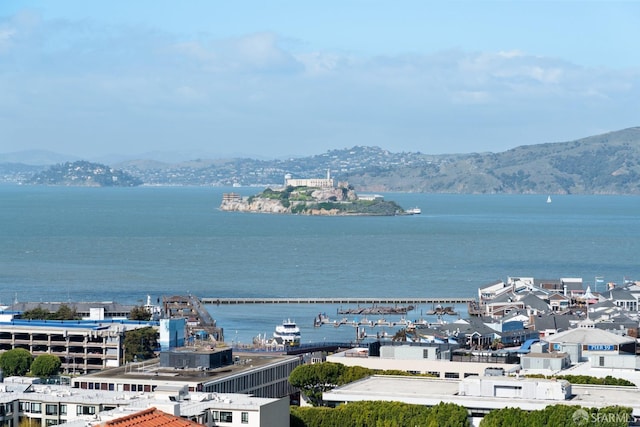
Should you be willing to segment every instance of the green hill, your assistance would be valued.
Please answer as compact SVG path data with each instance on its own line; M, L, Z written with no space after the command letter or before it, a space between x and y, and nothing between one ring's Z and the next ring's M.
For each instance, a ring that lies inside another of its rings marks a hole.
M351 173L346 178L351 184L368 191L407 191L437 193L471 193L600 194L640 194L640 126L619 131L568 142L522 146L500 153L480 153L444 156L426 156L430 161L419 164L382 170L378 168Z

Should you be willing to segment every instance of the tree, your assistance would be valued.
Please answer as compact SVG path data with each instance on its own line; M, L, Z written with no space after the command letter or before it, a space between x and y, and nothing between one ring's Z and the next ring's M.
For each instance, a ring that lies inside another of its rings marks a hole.
M31 373L35 376L45 378L49 377L53 375L57 374L61 366L61 361L59 357L54 355L48 354L44 354L37 356L31 365Z
M322 402L322 393L333 388L340 384L339 380L346 367L342 364L327 362L314 364L302 365L295 368L291 373L289 377L290 384L295 387L300 388L309 399L314 406L319 406Z
M125 361L144 360L155 357L154 352L158 345L157 338L157 331L151 327L146 327L144 328L136 329L126 332L124 341L125 357Z
M76 320L80 319L75 308L72 308L65 304L61 304L57 311L53 313L48 310L43 308L39 306L31 310L28 310L22 313L22 319L39 320Z
M47 310L41 307L37 307L30 310L24 311L21 316L23 319L36 320L44 320L49 319L51 313Z
M81 317L79 317L75 308L70 308L67 304L62 304L54 314L54 320L77 320Z
M15 348L5 352L0 355L0 370L1 368L6 376L23 376L29 371L33 358L30 352L22 348Z
M130 311L129 318L130 320L145 321L147 321L151 319L151 313L146 309L142 306L136 306Z
M416 405L399 402L373 401L358 401L332 408L300 407L291 407L290 423L292 427L327 427L342 426L365 427L377 426L382 427L409 426L423 426L446 427L453 426L468 427L469 423L466 407L453 404L441 403L430 408L423 405Z

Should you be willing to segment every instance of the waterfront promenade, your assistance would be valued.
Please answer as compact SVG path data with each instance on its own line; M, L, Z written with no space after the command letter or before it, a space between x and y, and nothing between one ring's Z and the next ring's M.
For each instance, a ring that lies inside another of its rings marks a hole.
M364 304L368 305L385 304L467 304L476 300L472 298L423 298L421 297L381 298L344 297L312 298L220 298L202 297L200 300L202 304L224 305L245 304Z

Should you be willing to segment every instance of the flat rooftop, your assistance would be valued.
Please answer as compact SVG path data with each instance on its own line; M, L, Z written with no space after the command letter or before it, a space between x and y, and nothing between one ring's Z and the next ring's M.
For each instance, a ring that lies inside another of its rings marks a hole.
M458 395L460 380L438 379L423 377L381 376L372 376L323 393L323 399L330 401L359 401L372 400L395 401L432 406L442 402L452 403L470 408L485 409L489 410L510 407L518 407L525 410L538 410L550 405L562 404L567 405L577 405L585 407L601 407L619 405L633 408L633 416L640 416L640 394L637 387L595 386L572 385L572 398L565 401L524 399L516 398L508 399L492 397L462 396Z
M73 382L86 381L97 381L101 379L114 379L151 380L159 382L174 382L195 383L206 382L240 373L275 363L298 358L297 356L290 356L279 353L249 353L233 352L234 362L233 364L207 370L193 369L181 369L161 367L158 358L145 361L132 363L116 368L107 369L75 378Z

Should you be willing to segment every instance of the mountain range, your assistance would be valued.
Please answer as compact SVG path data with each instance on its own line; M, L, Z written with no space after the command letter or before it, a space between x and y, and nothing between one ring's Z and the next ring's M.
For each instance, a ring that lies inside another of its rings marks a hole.
M307 157L275 160L263 160L247 158L219 159L196 159L184 162L173 163L147 159L122 161L108 167L124 171L147 185L270 186L281 186L287 173L300 178L325 177L328 169L334 179L353 185L360 192L409 192L487 194L500 193L523 194L640 194L640 126L571 141L520 146L500 153L480 153L433 155L418 153L394 153L377 147L357 146ZM0 181L28 183L35 174L46 172L53 165L62 161L74 161L74 157L44 152L23 152L0 155ZM53 160L46 162L47 155Z

